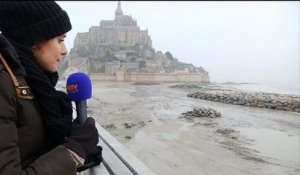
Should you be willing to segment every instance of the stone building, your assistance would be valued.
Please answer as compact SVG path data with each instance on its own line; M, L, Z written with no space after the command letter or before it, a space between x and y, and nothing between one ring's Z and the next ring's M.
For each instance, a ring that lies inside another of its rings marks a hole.
M197 67L190 64L180 62L169 52L156 51L152 46L152 40L148 33L148 30L141 30L136 21L131 16L123 14L120 1L119 0L115 12L115 16L113 20L101 20L98 26L91 26L88 32L77 33L74 42L74 46L70 51L70 53L67 58L68 65L63 74L65 76L77 69L89 73L102 73L111 76L117 75L117 72L121 70L127 75L126 73L151 73L156 76L160 73L193 73L204 74L208 76L208 72L201 67Z
M111 62L106 62L105 67L105 73L109 75L115 75L116 73L119 69L121 65L119 61L115 61Z
M81 47L90 46L95 46L94 50L89 49L92 51L97 52L99 51L99 47L107 45L112 45L119 46L123 47L138 46L145 48L152 48L152 42L151 38L148 34L148 30L141 30L137 25L137 23L131 16L123 15L120 2L119 0L118 6L115 12L115 16L114 20L101 20L99 26L94 26L90 27L89 32L78 33L75 39L74 44L74 51L78 51Z

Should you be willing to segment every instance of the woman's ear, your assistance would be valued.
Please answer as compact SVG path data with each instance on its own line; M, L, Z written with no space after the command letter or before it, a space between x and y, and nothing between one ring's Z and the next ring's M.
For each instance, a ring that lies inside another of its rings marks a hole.
M38 50L38 46L36 45L34 45L30 47L30 49L33 53L34 52Z

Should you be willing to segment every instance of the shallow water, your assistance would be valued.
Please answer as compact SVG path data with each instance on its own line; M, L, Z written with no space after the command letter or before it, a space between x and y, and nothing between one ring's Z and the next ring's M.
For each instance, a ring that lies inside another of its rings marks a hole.
M254 83L215 83L216 85L220 85L224 87L234 88L235 89L249 91L254 92L258 92L275 93L284 94L300 96L300 89L299 84L297 87L297 84L293 84L289 86L285 85L268 84ZM299 81L298 84L300 83Z
M191 98L186 96L192 89L184 89L168 88L175 83L152 85L136 85L126 82L93 82L93 98L88 101L88 112L103 126L151 169L158 174L168 175L181 174L222 174L226 175L239 174L251 175L256 174L300 174L299 153L300 117L299 113L279 111L220 103ZM199 106L214 109L221 113L222 117L213 119L207 118L200 118L190 121L180 117L182 113Z
M285 133L286 132L276 130L264 128L237 128L241 135L243 135L252 140L255 144L251 145L250 147L256 150L259 150L259 154L267 156L271 158L280 160L289 161L294 163L299 166L300 162L300 154L296 154L300 152L300 136L298 135L292 135Z

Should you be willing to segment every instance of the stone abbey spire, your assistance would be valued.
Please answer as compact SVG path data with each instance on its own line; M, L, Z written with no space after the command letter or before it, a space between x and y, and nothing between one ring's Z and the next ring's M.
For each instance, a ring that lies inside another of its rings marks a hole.
M115 13L116 18L118 16L122 16L123 14L121 7L121 3L122 2L118 1L118 5L116 10Z

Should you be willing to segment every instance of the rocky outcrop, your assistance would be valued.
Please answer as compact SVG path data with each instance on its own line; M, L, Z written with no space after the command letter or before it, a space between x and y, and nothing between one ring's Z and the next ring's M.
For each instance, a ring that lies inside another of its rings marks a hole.
M221 113L216 111L216 110L209 108L198 107L200 108L196 108L191 111L188 111L184 113L182 113L182 117L187 119L190 120L191 120L196 117L197 118L207 117L208 118L214 118L221 117Z
M288 95L277 94L265 93L252 92L248 92L233 90L213 90L201 89L197 92L191 93L187 95L189 97L202 99L206 100L219 102L237 105L243 105L253 107L273 109L277 110L290 111L296 112L300 113L300 98L296 96Z

